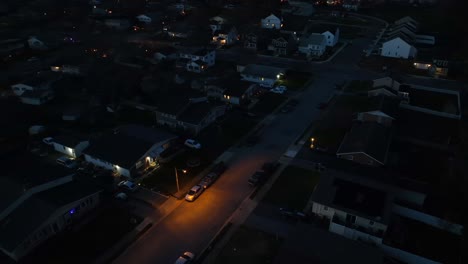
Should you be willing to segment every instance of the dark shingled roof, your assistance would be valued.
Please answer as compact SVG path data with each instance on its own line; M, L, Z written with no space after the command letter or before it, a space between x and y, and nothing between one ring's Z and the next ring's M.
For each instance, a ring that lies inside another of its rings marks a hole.
M128 125L117 128L117 133L104 135L94 142L91 142L90 146L85 150L85 154L111 163L130 170L135 164L154 144L175 138L175 136L162 130L143 127L144 126L132 125ZM116 145L120 149L125 151L116 151Z
M343 140L337 152L337 155L341 155L349 153L364 153L371 157L380 163L385 165L388 150L391 138L391 129L374 122L355 122L352 127Z
M213 108L213 104L212 106L209 102L202 102L198 103L194 103L189 106L189 107L185 109L185 111L180 114L177 119L183 122L194 124L198 124L210 113Z
M395 119L399 110L400 99L398 98L390 97L383 95L378 95L380 96L371 97L370 100L369 111L377 111L377 110L382 112Z
M55 136L53 139L54 142L64 146L72 148L79 144L82 140L81 140L78 138L72 136L66 135L58 135L60 136Z
M282 244L278 255L273 264L296 263L338 264L350 262L364 264L382 264L384 258L383 254L378 248L356 241L351 240L339 235L305 224L299 223Z
M20 205L0 223L0 245L7 250L13 251L30 235L38 228L55 212L62 207L73 202L96 193L100 191L97 187L77 182L72 181L39 193L35 194L26 200Z

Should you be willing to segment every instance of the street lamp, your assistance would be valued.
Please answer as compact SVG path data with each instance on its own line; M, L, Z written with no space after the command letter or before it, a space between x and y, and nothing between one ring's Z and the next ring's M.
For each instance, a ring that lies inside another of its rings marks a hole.
M180 190L179 185L178 173L178 169L176 168L174 168L175 170L176 183L177 187L177 192L181 191ZM179 170L182 171L184 174L188 172L185 170Z

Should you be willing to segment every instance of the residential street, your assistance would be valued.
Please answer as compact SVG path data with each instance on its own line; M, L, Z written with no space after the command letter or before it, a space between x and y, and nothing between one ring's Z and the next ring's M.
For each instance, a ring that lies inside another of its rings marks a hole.
M294 95L300 102L294 110L287 114L278 114L265 119L269 120L265 125L264 133L259 143L252 147L232 148L233 154L229 170L212 186L193 203L179 201L178 207L157 225L152 228L117 258L114 263L124 264L131 263L173 263L182 252L189 251L199 254L225 223L242 202L254 189L247 184L247 180L253 172L261 166L264 161L277 159L283 155L287 149L319 115L319 111L316 107L319 103L328 100L335 90L335 85L354 79L368 79L380 76L358 68L355 63L360 59L362 47L368 45L369 39L362 39L347 47L330 62L322 63L307 63L308 69L303 68L303 62L299 63L292 61L286 63L294 68L301 65L301 69L313 72L315 79L313 83L302 92ZM263 63L272 65L276 58L261 58Z

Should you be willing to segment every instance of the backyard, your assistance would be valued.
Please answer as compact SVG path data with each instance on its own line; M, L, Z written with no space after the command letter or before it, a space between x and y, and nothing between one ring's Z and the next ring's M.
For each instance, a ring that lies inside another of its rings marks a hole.
M272 263L281 244L282 240L273 235L266 233L262 231L249 228L245 226L240 226L220 253L215 262L221 264L236 264L240 263L245 264L253 264Z
M294 210L302 211L305 207L319 179L319 174L318 172L292 166L288 166L281 174L266 195L263 201L281 207L283 207Z

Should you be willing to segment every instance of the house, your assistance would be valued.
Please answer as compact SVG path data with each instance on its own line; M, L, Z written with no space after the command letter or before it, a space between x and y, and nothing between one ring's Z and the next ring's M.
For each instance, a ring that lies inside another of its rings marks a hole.
M49 88L50 84L46 82L42 79L36 76L31 78L30 78L23 81L19 83L12 85L11 86L11 90L12 88L14 94L18 96L21 96L24 92L28 91L32 91L45 90Z
M230 27L232 28L228 31L224 30L221 29L217 30L213 33L212 42L213 43L219 46L228 46L234 44L237 40L238 42L238 33L235 27Z
M325 36L326 41L326 45L329 47L334 47L338 42L340 33L339 28L336 28L336 29L334 33L331 33L333 32L328 30L322 33L321 34Z
M201 60L189 60L186 64L186 70L190 72L194 72L199 73L203 72L208 68L208 64Z
M376 245L381 245L390 222L392 203L394 200L394 195L390 186L382 184L374 180L335 171L325 177L321 177L311 197L312 205L311 212L318 216L330 220L328 230L333 233L340 235L353 240L359 240Z
M326 49L327 44L327 40L325 35L313 33L307 37L305 37L301 38L298 49L301 53L305 54L309 57L319 57L323 55Z
M350 11L358 11L360 6L360 0L344 0L342 6L345 10Z
M398 111L399 109L400 99L395 97L391 97L384 95L376 96L370 98L370 103L369 107L367 111L358 113L356 120L363 122L375 122L387 127L391 127L394 120L396 120Z
M244 39L244 48L253 49L253 50L257 50L258 39L258 35L255 33L251 32L251 33L246 34L243 39Z
M215 50L203 48L198 48L194 49L188 49L184 50L179 53L179 58L186 59L193 61L197 61L198 60L203 62L206 63L207 67L211 67L215 65L215 60L216 54Z
M186 93L184 94L176 94L166 95L163 100L155 103L156 107L155 113L156 115L156 120L159 125L166 126L173 129L181 130L194 135L198 134L202 130L217 119L220 116L224 115L226 108L225 104L212 103L208 102L206 97L197 97L188 98ZM193 92L193 95L200 93L198 92Z
M170 60L174 60L178 58L178 52L175 48L168 46L169 47L164 47L157 50L155 52L153 56L154 60L158 61Z
M275 67L255 64L250 64L245 66L240 73L243 80L254 83L258 84L264 87L273 87L277 80L281 78L285 73L285 69Z
M336 154L338 157L366 165L377 166L385 165L391 140L391 129L384 125L374 122L358 122L360 121L354 123L350 131L345 136Z
M280 29L282 26L282 19L281 19L273 14L270 14L270 15L263 19L261 19L261 28L272 29Z
M25 104L34 105L42 105L50 101L54 98L54 92L51 90L36 90L30 91L32 90L28 90L24 92L23 92L21 96L19 97L21 102Z
M136 17L137 21L142 22L140 23L150 24L152 21L152 19L148 16L142 14L137 16Z
M70 227L85 216L91 210L99 204L101 190L95 187L76 181L69 181L44 190L39 190L26 198L4 218L0 222L0 249L8 256L17 261L26 255L46 240L55 235Z
M273 36L270 43L267 48L268 50L272 51L275 56L282 55L286 55L290 54L297 49L297 45L296 40L293 34L291 33L281 33L275 35L277 36Z
M48 90L54 82L60 79L61 75L54 72L48 71L43 71L45 72L40 72L34 76L30 78L23 80L23 81L13 85L11 85L11 90L12 88L14 95L21 96L25 91L31 91Z
M256 88L256 85L246 81L241 81L239 76L229 76L229 77L217 79L210 82L206 83L204 88L207 96L211 98L215 98L232 105L244 105L248 103Z
M77 158L81 156L83 151L89 146L89 141L87 140L82 140L72 136L62 135L60 135L53 138L53 142L52 143L55 150L56 151L67 155L74 158Z
M176 128L189 133L193 135L196 135L209 125L213 123L217 118L224 115L226 110L226 104L221 104L211 103L207 101L203 101L205 102L192 103L179 115L177 117L177 123Z
M368 264L384 264L384 253L377 248L358 241L354 241L326 230L321 229L308 224L304 224L299 222L283 241L278 253L272 264L297 263L316 263L339 264L345 263L351 260L353 263Z
M413 46L399 37L395 38L387 41L382 44L382 47L380 55L385 57L400 58L407 59L411 59L415 57L417 53L417 49Z
M138 125L127 125L116 128L114 132L102 136L96 140L90 142L90 146L83 152L86 161L95 165L114 172L127 178L131 178L137 175L140 171L145 169L158 159L160 153L169 147L172 140L177 137L160 129L146 127Z
M373 80L373 82L372 89L368 91L368 97L373 97L382 95L392 97L399 97L402 102L407 103L409 102L409 95L407 91L404 91L404 89L400 91L400 86L401 86L400 82L397 81L390 77L384 77L377 79Z

